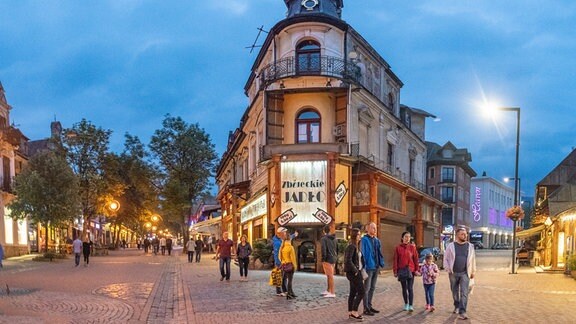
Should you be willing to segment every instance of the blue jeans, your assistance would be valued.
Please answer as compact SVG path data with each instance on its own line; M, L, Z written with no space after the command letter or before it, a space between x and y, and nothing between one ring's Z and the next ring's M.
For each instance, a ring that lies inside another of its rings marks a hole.
M449 274L449 278L451 290L453 295L454 307L458 309L459 314L463 314L466 313L467 304L469 289L469 284L470 280L466 272L462 273L453 273Z
M227 280L231 279L230 278L230 269L231 257L227 256L229 257L220 257L220 259L219 263L221 276Z
M426 300L426 304L432 306L434 306L434 300L435 284L424 284L424 288Z
M80 263L80 259L81 253L75 253L75 264L77 267Z
M378 271L376 270L366 270L368 277L364 282L364 284L365 296L363 302L365 312L367 310L373 309L372 308L372 300L378 276Z

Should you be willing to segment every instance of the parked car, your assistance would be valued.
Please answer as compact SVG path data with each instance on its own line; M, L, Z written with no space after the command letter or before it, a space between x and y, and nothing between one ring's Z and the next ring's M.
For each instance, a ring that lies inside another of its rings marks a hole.
M438 247L420 247L419 249L418 247L419 259L419 263L422 264L426 261L425 260L426 255L431 254L434 256L434 260L436 264L437 264L439 268L443 268L443 255Z
M491 248L492 249L509 249L511 248L509 244L505 243L494 243Z
M483 249L484 247L482 242L476 241L475 242L471 242L474 246L475 249Z

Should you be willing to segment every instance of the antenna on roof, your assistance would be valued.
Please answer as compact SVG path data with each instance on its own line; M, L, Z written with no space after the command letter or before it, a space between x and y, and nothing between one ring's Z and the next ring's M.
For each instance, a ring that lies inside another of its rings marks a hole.
M257 42L262 32L266 33L268 34L269 32L264 30L263 25L258 28L257 27L258 33L255 40L251 46L244 47L246 48L250 48L250 53L252 53L254 49L254 48L261 47L263 46L261 45L256 45Z

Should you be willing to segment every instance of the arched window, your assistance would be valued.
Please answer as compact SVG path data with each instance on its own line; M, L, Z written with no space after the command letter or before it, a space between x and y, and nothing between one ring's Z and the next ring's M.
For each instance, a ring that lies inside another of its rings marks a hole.
M302 74L311 73L320 71L320 44L312 40L305 40L297 45L296 50L296 55L297 71Z
M312 110L304 110L298 114L296 121L297 135L297 144L308 143L320 143L320 130L321 120L320 116L316 111Z

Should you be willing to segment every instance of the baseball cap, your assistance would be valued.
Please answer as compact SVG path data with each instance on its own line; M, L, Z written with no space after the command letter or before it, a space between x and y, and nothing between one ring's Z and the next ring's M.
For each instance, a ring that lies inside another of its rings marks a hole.
M278 233L285 232L289 231L284 227L279 227L277 230Z

